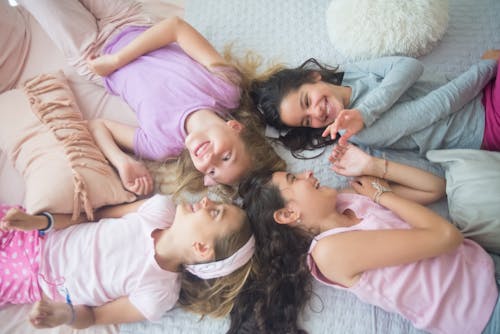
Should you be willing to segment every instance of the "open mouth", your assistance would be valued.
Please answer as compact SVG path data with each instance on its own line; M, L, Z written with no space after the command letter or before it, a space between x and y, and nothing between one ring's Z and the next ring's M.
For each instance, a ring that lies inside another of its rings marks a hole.
M196 157L200 157L204 155L204 154L208 148L209 143L211 143L208 141L206 141L201 143L195 148L194 152L193 152Z

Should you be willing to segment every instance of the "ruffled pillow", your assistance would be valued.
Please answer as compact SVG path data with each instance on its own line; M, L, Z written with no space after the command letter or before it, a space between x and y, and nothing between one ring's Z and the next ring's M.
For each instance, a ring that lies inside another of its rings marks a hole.
M72 213L74 218L84 211L89 220L93 220L93 209L107 205L133 201L137 197L124 189L118 176L96 145L75 101L73 94L63 73L59 72L51 74L43 74L25 83L24 90L13 90L3 93L0 97L1 112L0 117L0 147L6 153L17 170L22 174L26 184L25 205L28 212L35 213L46 211L57 213Z

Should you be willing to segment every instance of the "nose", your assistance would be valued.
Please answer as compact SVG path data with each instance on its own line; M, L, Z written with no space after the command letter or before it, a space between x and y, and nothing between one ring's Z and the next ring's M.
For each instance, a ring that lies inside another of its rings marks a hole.
M198 162L198 168L196 168L204 174L207 174L214 166L213 160L214 162L215 158L215 155L211 153L207 155L206 158Z
M213 204L213 203L209 198L205 196L206 197L204 197L200 200L200 204L201 204L203 208L205 208Z
M309 170L305 171L300 174L299 175L300 178L306 180L312 177L313 177L313 172Z

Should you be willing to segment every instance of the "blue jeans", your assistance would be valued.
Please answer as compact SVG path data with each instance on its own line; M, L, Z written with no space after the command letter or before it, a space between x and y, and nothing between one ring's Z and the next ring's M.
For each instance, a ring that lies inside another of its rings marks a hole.
M500 298L499 298L491 315L490 319L482 333L483 334L496 334L500 333ZM497 284L500 291L500 255L490 253L491 256L495 264L495 276Z

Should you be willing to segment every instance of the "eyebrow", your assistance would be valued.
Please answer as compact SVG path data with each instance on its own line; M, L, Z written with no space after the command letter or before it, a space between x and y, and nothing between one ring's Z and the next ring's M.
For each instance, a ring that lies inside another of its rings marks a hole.
M301 108L301 109L305 109L304 100L304 94L306 94L302 91L300 92L299 93L299 104Z
M221 208L221 213L218 220L221 221L222 221L226 212L226 209L225 205L222 205Z

